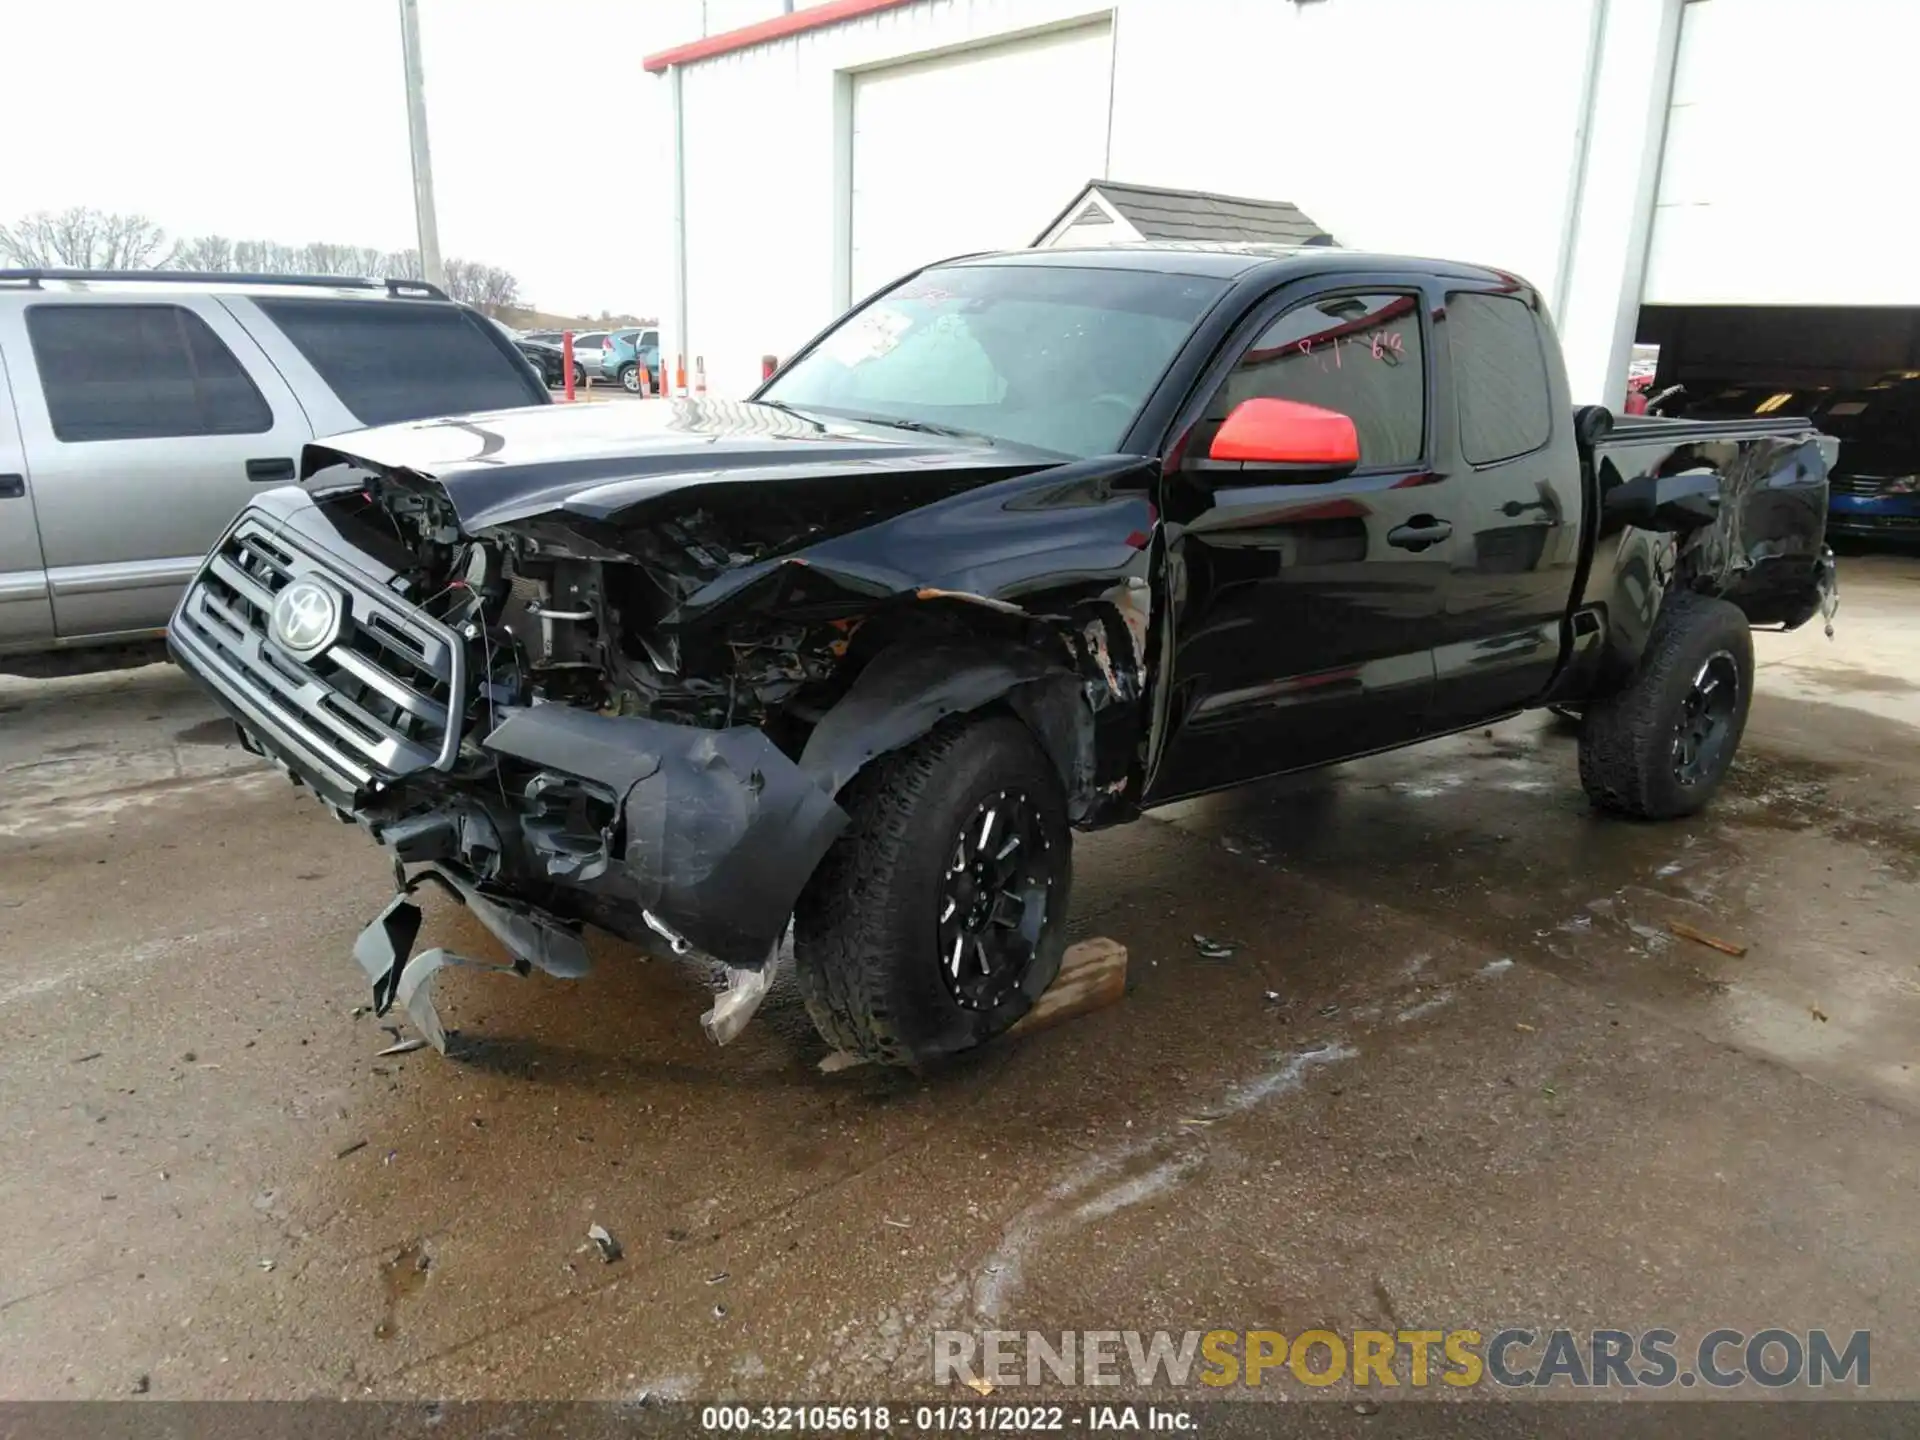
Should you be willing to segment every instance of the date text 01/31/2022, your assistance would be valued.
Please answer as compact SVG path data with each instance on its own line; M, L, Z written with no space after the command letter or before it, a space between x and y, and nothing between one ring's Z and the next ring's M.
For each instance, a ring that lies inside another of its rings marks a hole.
M789 1432L856 1433L860 1432L979 1433L1025 1434L1073 1430L1178 1433L1195 1430L1193 1415L1181 1408L1124 1404L1099 1404L1076 1410L1057 1404L1024 1405L946 1403L895 1409L886 1405L719 1405L702 1407L701 1430L710 1433Z

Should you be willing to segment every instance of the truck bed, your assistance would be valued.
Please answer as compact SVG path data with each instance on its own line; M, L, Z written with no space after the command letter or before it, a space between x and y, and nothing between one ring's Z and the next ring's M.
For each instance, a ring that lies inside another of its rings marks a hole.
M1806 418L1790 416L1698 420L1643 416L1619 418L1581 453L1595 538L1587 572L1576 593L1575 608L1602 618L1607 639L1596 654L1578 656L1567 679L1569 690L1615 685L1636 664L1666 591L1675 587L1724 598L1739 606L1753 625L1798 626L1833 603L1833 562L1826 544L1827 478L1839 446ZM1711 522L1673 532L1644 528L1621 517L1607 498L1625 484L1700 473L1718 478L1719 508Z

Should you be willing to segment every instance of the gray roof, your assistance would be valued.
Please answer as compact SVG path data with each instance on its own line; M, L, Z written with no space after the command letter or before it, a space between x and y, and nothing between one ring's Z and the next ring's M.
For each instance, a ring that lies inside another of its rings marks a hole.
M1089 205L1095 192L1135 227L1144 240L1256 241L1299 245L1318 239L1327 244L1326 231L1292 203L1093 180L1041 231L1041 239L1069 216Z

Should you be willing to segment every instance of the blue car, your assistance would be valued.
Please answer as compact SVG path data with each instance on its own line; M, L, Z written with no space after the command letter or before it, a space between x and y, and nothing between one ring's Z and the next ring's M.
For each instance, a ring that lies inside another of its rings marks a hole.
M604 379L619 382L629 393L639 393L641 386L641 370L646 370L652 377L653 387L657 393L660 386L659 332L656 328L616 330L610 333L601 356L600 372Z
M1920 372L1903 372L1864 389L1836 391L1813 409L1811 417L1822 431L1841 440L1840 454L1830 478L1828 533L1843 536L1920 540Z

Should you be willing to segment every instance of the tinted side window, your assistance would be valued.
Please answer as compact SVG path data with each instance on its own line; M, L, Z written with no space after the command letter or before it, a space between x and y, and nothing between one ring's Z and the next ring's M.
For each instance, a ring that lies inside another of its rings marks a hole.
M1424 452L1426 380L1418 296L1369 294L1329 297L1296 307L1272 323L1235 366L1209 410L1206 420L1218 423L1241 401L1258 397L1287 399L1344 413L1354 421L1360 444L1361 468L1417 464Z
M198 315L176 304L76 305L31 305L25 318L55 437L65 443L111 440L263 433L273 427L271 408L235 356Z
M504 345L486 331L487 322L453 305L398 301L293 298L257 298L254 303L282 331L359 421L371 425L535 404L546 400L544 390Z
M1505 296L1466 293L1449 295L1446 330L1457 390L1462 454L1470 463L1485 464L1524 455L1547 444L1552 428L1552 409L1539 328L1532 308L1520 299Z

